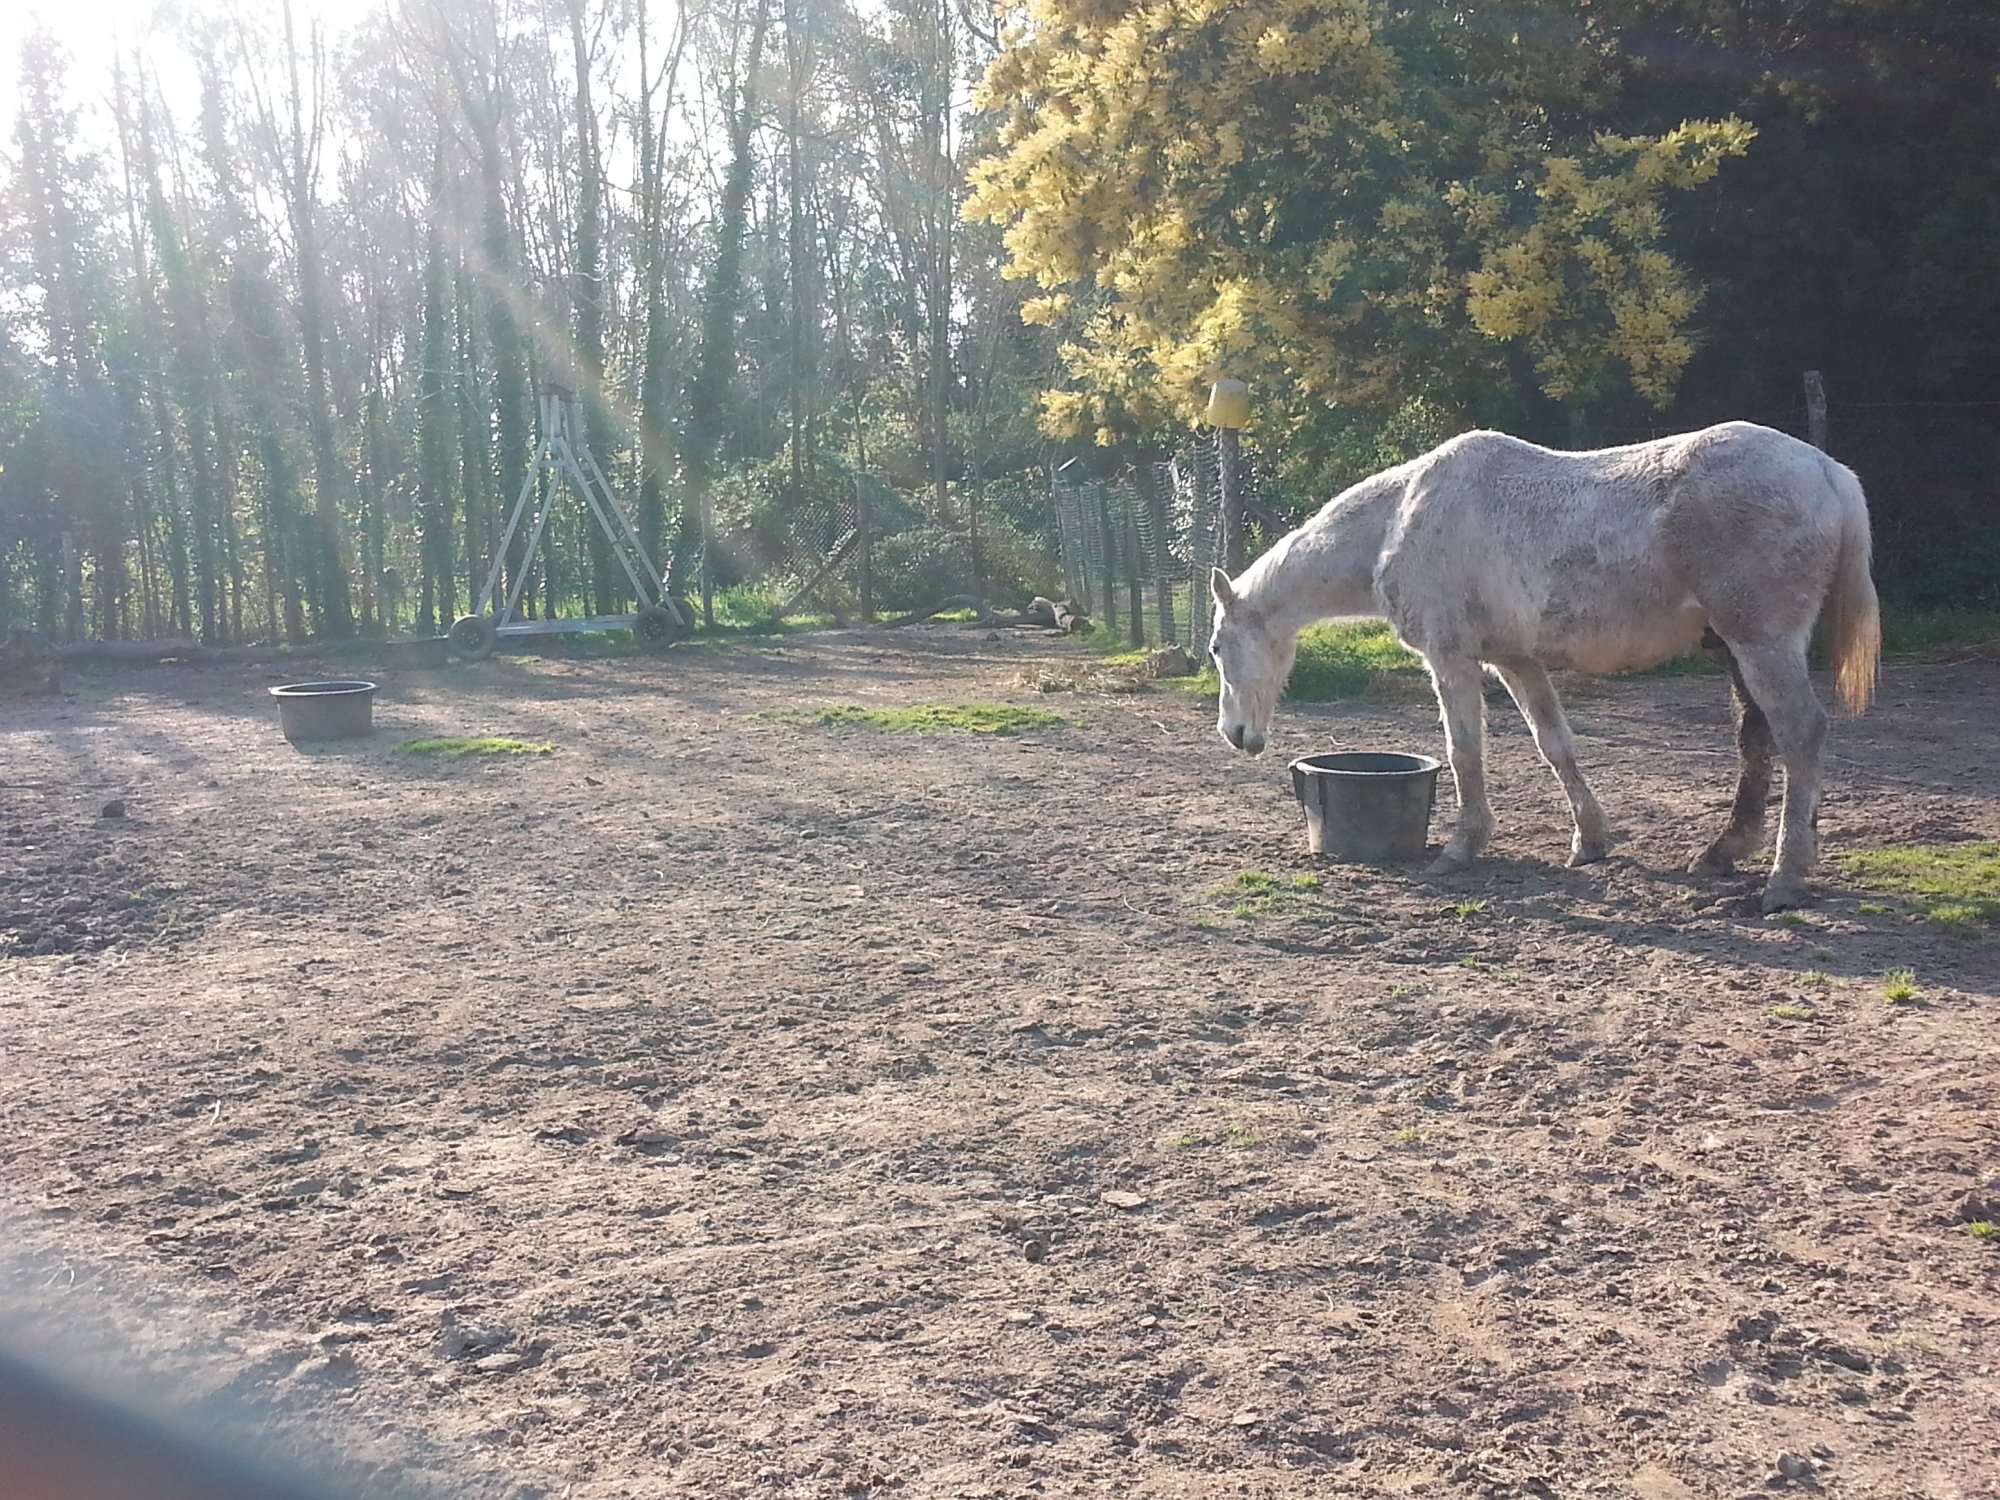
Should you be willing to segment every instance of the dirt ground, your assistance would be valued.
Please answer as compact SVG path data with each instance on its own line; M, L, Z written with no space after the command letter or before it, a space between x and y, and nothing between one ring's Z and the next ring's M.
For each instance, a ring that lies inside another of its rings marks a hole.
M373 739L305 754L280 739L264 688L299 668L106 671L0 707L0 1292L16 1338L56 1339L165 1396L244 1407L348 1448L347 1478L484 1496L1305 1496L2000 1496L2000 1250L1955 1221L1963 1197L2000 1173L1999 948L1924 929L1822 872L1823 904L1791 923L1746 912L1756 881L1704 882L1677 871L1724 819L1734 771L1723 684L1712 678L1576 684L1570 698L1585 764L1624 840L1609 863L1569 872L1562 798L1509 707L1493 710L1494 858L1445 880L1311 862L1283 762L1311 749L1436 747L1435 711L1419 700L1286 708L1265 759L1240 758L1212 733L1213 704L1179 694L1035 694L1019 674L1074 648L941 626L617 658L519 659L384 677ZM2000 668L1890 665L1875 712L1834 730L1826 845L2000 836ZM758 716L776 707L1031 702L1068 722L1011 738L801 727ZM552 755L449 763L391 752L418 733L545 739ZM1919 998L1888 1004L1880 974L1912 969Z

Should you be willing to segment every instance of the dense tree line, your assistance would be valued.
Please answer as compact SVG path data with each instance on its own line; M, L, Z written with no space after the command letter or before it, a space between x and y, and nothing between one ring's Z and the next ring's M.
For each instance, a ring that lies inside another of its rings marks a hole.
M536 391L550 382L579 390L593 445L679 592L806 572L860 522L867 536L836 585L857 604L996 578L1032 583L1032 547L1006 502L1059 456L1112 465L1177 440L1217 374L1251 380L1268 464L1294 506L1470 423L1560 442L1615 442L1737 415L1804 431L1801 373L1824 372L1832 448L1870 483L1889 585L1933 601L1991 598L2000 569L2000 287L1986 269L2000 234L2000 14L1981 0L1616 0L1438 5L1362 0L1045 0L995 11L964 0L392 0L338 36L285 9L197 8L106 77L80 77L46 35L25 44L0 176L0 613L59 635L191 635L215 642L441 627L469 606L536 445ZM623 608L624 581L582 513L568 507L527 591L535 610Z
M980 481L1039 461L1031 398L1048 360L997 274L997 235L958 221L959 122L989 41L946 0L852 7L837 0L396 0L336 38L279 7L198 12L106 79L78 79L49 37L31 37L19 60L19 103L0 180L0 612L57 633L295 639L445 624L471 600L536 447L537 393L550 382L579 391L593 447L679 591L810 565L865 506L879 535L917 531L946 549L970 532ZM622 607L627 586L581 508L565 506L527 593L531 609ZM193 95L163 85L162 48L192 62Z

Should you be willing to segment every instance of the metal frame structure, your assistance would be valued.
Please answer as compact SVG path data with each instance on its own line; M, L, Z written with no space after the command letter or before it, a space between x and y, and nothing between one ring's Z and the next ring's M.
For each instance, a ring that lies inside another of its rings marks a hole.
M574 392L549 384L540 395L540 445L494 553L492 565L471 613L455 621L449 634L454 650L467 659L482 660L491 655L501 639L629 628L642 644L658 650L690 634L694 623L688 606L668 596L664 581L590 450ZM566 486L574 490L601 527L641 606L634 614L520 621L514 618L538 554L557 493ZM526 544L510 588L505 581L509 552L535 501Z

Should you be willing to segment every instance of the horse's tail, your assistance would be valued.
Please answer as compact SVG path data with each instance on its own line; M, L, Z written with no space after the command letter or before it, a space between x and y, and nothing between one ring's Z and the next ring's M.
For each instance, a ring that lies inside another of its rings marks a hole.
M1842 501L1837 568L1822 610L1823 639L1832 659L1836 696L1841 707L1852 715L1867 709L1876 684L1881 644L1880 609L1870 570L1872 543L1866 500L1858 478L1846 467L1828 458L1826 465L1832 486Z

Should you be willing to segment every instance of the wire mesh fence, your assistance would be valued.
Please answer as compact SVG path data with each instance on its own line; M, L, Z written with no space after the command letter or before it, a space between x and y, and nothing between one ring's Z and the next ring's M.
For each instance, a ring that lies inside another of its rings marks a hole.
M1101 628L1135 644L1177 643L1203 661L1212 623L1211 569L1227 565L1223 467L1216 433L1201 430L1170 457L1142 463L1110 478L1067 479L1063 469L1051 475L1067 590ZM1275 512L1253 454L1245 452L1239 470L1239 505L1246 514L1270 516Z

